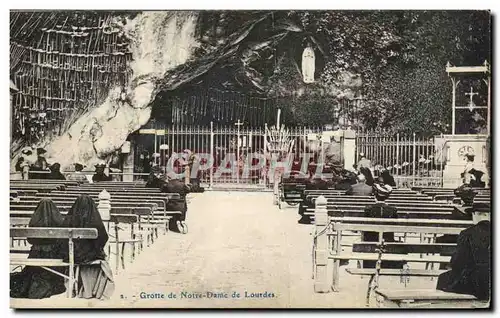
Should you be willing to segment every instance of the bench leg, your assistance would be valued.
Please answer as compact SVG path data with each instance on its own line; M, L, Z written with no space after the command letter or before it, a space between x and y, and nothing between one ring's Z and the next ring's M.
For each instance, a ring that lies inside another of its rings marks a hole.
M80 270L80 266L77 266L76 269L75 279L74 283L75 287L75 297L78 297L79 290L78 287L79 274Z
M132 264L135 258L135 252L136 246L136 242L133 242L132 245L131 258L131 262Z
M125 267L124 252L126 243L122 243L121 255L120 256L121 261L122 265L122 269L125 269Z
M333 278L332 287L332 291L337 292L339 292L339 273L340 263L340 259L336 259L334 260L333 273Z
M366 306L369 307L370 305L370 299L373 286L374 278L375 280L375 275L370 275L370 279L369 279L367 291L366 298Z

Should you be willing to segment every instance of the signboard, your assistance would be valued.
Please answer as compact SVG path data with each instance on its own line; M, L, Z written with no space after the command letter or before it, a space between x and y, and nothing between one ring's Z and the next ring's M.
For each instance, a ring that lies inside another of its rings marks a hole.
M148 134L160 136L164 136L164 135L168 134L168 131L163 129L159 130L161 129L156 130L154 129L140 129L139 132L139 134Z

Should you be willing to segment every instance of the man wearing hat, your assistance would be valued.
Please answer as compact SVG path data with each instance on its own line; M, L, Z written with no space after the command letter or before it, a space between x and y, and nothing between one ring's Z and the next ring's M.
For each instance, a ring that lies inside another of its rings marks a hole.
M373 190L376 201L377 202L364 208L364 217L371 218L398 218L397 212L396 208L384 202L389 198L389 197L392 192L392 187L388 185L384 185L376 183L373 186ZM366 242L379 242L379 232L362 232L362 240ZM402 263L393 261L383 261L381 265L384 268L402 268ZM383 238L385 242L395 242L394 233L392 232L383 232ZM363 268L375 268L376 261L363 261Z
M488 300L490 297L490 289L491 269L490 265L491 257L491 235L490 212L491 208L489 204L481 203L474 203L471 209L472 218L474 225L460 233L457 240L457 249L450 262L451 270L440 275L437 284L437 289L449 292L474 295L480 300Z
M75 163L74 165L75 171L67 176L67 179L73 181L75 181L83 183L88 182L87 177L82 172L82 171L84 168L84 166L83 165L79 163Z
M104 171L106 166L105 164L101 162L95 165L95 173L92 178L92 180L93 182L110 181L112 180L111 176L106 175Z
M44 171L48 171L49 166L45 157L46 150L42 148L37 148L36 153L37 151L37 159L30 169L32 171L37 171L41 172ZM46 178L46 174L42 173L36 173L34 174L33 175L34 179L44 179Z

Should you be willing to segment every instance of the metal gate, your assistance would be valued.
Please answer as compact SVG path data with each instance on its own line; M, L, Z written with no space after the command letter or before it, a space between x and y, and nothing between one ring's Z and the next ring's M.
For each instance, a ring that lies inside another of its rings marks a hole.
M361 153L364 153L367 159L371 160L375 176L379 174L382 169L386 169L393 175L398 187L427 186L438 187L442 187L443 183L443 172L446 160L442 147L437 144L434 137L424 137L418 136L414 133L411 135L391 134L383 132L364 132L357 134L356 141L356 153L358 158Z
M156 128L146 129L141 129L134 139L134 173L144 173L144 177L149 171L143 167L153 164L157 164L161 167L165 167L171 157L183 153L184 149L193 152L202 159L203 166L198 175L203 185L212 187L234 185L243 186L268 187L272 178L268 174L270 155L265 143L270 140L267 131L267 124L262 127L249 127L238 121L232 126L219 126L213 122L209 127L174 125L168 127L155 124ZM305 137L311 134L317 134L323 130L316 128L295 127L287 130L290 138ZM292 149L294 156L299 158L306 149L296 145ZM265 158L265 165L259 168L252 168L260 165L254 165L253 158ZM251 166L250 169L245 170L244 165ZM212 159L211 165L206 163Z

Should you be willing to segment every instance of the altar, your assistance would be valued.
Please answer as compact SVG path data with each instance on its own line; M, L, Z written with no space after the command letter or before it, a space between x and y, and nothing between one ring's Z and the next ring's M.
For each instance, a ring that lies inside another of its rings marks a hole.
M443 173L443 187L459 187L463 182L460 174L464 171L467 162L467 156L473 156L473 164L474 168L484 173L482 179L489 188L489 172L490 144L488 138L490 133L491 95L491 84L490 65L486 62L481 66L469 67L465 66L460 67L452 66L448 63L446 70L452 82L452 133L447 135L436 136L436 139L441 139L444 154L445 166ZM478 131L471 131L471 125L476 122L461 121L461 126L457 127L457 112L464 111L470 118L483 118L486 125L485 129ZM461 95L457 95L459 84L463 81L470 85L470 89ZM484 111L484 118L478 111ZM475 82L464 80L472 78ZM457 100L461 101L457 106ZM473 91L475 87L478 91ZM461 99L460 96L466 96Z
M457 187L463 183L460 174L463 172L466 165L466 155L474 155L474 167L479 170L485 173L482 179L488 186L488 156L489 152L487 149L487 135L445 135L441 136L445 139L445 155L446 165L443 174L443 187Z

